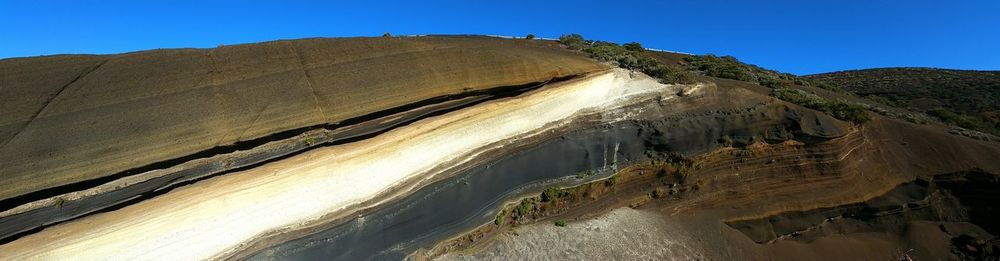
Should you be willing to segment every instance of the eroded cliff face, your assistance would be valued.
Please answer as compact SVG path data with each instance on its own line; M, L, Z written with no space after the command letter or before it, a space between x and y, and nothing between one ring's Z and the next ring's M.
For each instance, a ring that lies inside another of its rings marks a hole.
M361 208L380 207L381 203L406 194L424 180L432 179L440 172L468 162L484 151L494 150L564 125L576 117L603 112L654 98L666 98L678 92L680 87L663 85L648 77L633 78L630 72L618 69L551 85L516 97L493 101L416 122L365 140L315 150L254 168L182 187L169 193L116 210L91 216L45 229L1 246L6 257L17 258L37 256L57 259L80 256L79 249L87 249L86 254L94 258L185 258L198 259L231 255L260 238L283 233L293 233L300 228L351 215Z
M3 209L135 174L226 151L224 147L281 133L340 123L351 119L437 97L500 87L544 82L552 79L606 69L591 60L539 41L508 40L480 37L419 37L399 38L310 39L230 46L208 49L175 49L100 56L65 55L34 58L17 58L0 61L0 110L0 175L4 180L0 187Z

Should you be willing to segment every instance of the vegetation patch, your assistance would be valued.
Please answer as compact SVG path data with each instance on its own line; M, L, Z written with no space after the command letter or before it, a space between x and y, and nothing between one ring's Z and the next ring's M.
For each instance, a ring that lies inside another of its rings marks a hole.
M544 202L549 202L554 201L564 196L568 195L569 194L565 192L560 189L553 187L547 187L543 192L541 196L541 200Z
M533 197L531 198L527 198L522 200L516 209L518 216L528 216L532 214L534 212L536 205L539 201L537 197Z
M61 208L61 207L65 202L65 200L61 197L56 197L53 204L57 208Z
M685 61L689 63L690 69L699 71L709 76L743 81L752 82L771 88L787 87L792 84L806 86L812 86L840 93L848 93L844 90L834 85L821 81L766 69L755 65L745 63L732 56L718 56L711 54L685 57Z
M857 123L864 123L871 119L866 106L844 101L831 101L799 90L788 88L791 84L817 87L840 93L848 93L841 88L823 81L765 69L755 65L745 63L732 56L698 55L688 56L683 59L689 64L687 70L678 69L665 65L650 55L640 43L632 42L621 45L610 42L588 40L577 34L568 34L560 37L559 42L569 49L584 52L596 60L612 63L622 68L642 72L657 79L663 83L679 83L688 84L696 82L692 70L709 76L751 82L774 89L772 94L780 99L824 112L836 118ZM608 183L614 185L613 177Z
M695 78L690 72L673 68L662 63L647 53L640 43L633 42L622 45L610 42L586 40L580 34L570 34L561 36L559 42L571 50L577 50L586 52L593 58L599 61L613 63L619 67L631 70L640 71L650 76L658 79L661 83L670 84L676 83L685 84L690 84L695 82Z
M932 120L964 128L1000 135L1000 71L984 71L954 70L927 68L884 68L878 69L854 70L805 76L809 78L836 84L847 90L879 103L889 106L929 115Z
M862 123L872 120L866 109L863 105L844 101L838 101L828 100L802 90L786 88L776 88L772 90L772 95L777 98L809 108L824 112L838 119L849 121L856 123Z
M626 167L606 180L595 181L568 188L547 187L540 193L532 197L525 198L512 205L507 206L500 210L493 222L496 226L502 227L509 224L515 226L533 222L543 218L550 217L564 213L568 210L593 202L607 196L614 197L620 195L641 195L647 198L665 198L678 197L685 192L697 190L694 186L684 186L684 180L690 170L694 168L694 161L679 154L666 152L657 156L658 160ZM565 225L565 219L555 225L561 226ZM655 189L650 193L651 187Z
M498 226L502 225L505 217L507 214L507 213L506 209L501 209L495 219L494 224Z

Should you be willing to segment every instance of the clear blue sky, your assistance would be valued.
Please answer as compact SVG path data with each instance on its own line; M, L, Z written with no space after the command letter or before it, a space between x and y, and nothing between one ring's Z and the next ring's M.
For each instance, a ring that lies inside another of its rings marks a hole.
M385 32L396 34L481 34L524 35L530 33L543 37L557 37L563 33L577 32L588 38L619 42L638 41L649 47L695 53L731 54L747 62L791 73L802 74L871 67L914 66L988 70L1000 70L1000 1L935 1L919 0L881 1L875 0L853 1L725 1L720 0L686 1L490 1L420 1L416 4L399 4L388 1L331 1L270 3L250 1L77 1L0 0L0 58L69 53L116 53L157 48L200 47L306 37L377 36Z

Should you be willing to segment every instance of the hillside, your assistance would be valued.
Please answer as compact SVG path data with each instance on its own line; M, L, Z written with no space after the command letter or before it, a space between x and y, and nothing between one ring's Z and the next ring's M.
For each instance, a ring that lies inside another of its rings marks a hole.
M888 105L926 113L942 120L963 127L1000 135L1000 71L977 71L924 68L882 68L876 69L856 70L810 75L805 78L828 82L856 94Z
M1000 225L993 202L1000 198L1000 142L954 132L955 128L935 121L911 121L903 109L872 106L878 92L861 94L835 76L796 76L745 63L732 56L692 55L649 50L636 43L617 44L569 34L557 41L474 36L438 36L298 39L200 49L168 49L109 55L61 55L0 60L0 220L0 260L148 260L395 260L668 259L680 257L703 260L923 260L996 259L1000 254ZM965 95L953 94L954 99L994 95L978 87L993 76L955 74L948 82L962 82ZM890 82L914 82L936 96L919 74L886 71L876 74ZM882 86L866 72L854 79L858 86Z

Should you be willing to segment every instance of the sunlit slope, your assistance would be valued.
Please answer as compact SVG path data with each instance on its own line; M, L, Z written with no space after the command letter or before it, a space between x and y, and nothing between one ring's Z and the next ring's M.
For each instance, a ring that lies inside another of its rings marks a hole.
M586 58L552 46L550 42L477 37L416 37L396 38L311 39L230 46L208 49L171 49L102 56L56 56L0 60L0 156L0 199L6 199L34 191L96 178L230 144L288 130L332 123L434 97L476 90L546 81L552 78L600 70L604 68Z
M682 87L673 85L663 85L648 77L632 77L629 72L618 69L559 84L524 96L491 102L415 123L363 141L323 148L251 169L188 186L159 197L114 211L99 214L50 228L0 247L0 259L19 259L37 257L44 259L168 259L197 260L228 255L254 239L275 232L290 231L330 214L347 215L379 196L401 192L409 183L432 178L440 167L454 167L487 150L524 139L571 122L574 118L603 112L656 98L666 103Z

